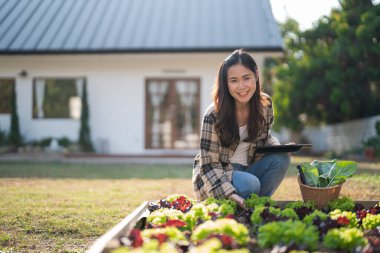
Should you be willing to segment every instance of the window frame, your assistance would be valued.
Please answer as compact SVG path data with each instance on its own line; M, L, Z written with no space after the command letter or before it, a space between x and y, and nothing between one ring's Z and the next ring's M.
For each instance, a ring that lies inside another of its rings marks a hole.
M173 86L179 81L191 81L195 82L197 88L197 92L195 96L196 98L194 102L196 109L198 117L196 118L196 122L194 130L194 133L200 133L200 126L201 122L200 115L201 91L201 79L198 77L149 77L145 78L144 93L144 103L145 107L144 112L144 121L145 125L144 136L144 148L147 150L191 150L195 148L180 148L174 147L173 142L176 140L178 129L176 126L172 131L172 141L171 148L165 148L161 145L160 147L152 147L150 142L152 137L151 129L152 127L152 122L149 121L147 116L149 91L148 90L148 84L153 81L162 82L168 82L169 86ZM174 88L170 88L168 96L172 96L175 95ZM172 124L177 125L177 119L175 116L175 122Z
M83 84L87 83L87 78L84 76L35 76L32 81L32 102L31 100L32 105L31 108L32 120L63 120L80 121L80 118L78 119L69 116L67 117L47 117L49 118L43 117L38 117L38 115L35 115L34 111L35 109L35 102L36 86L36 81L40 79L47 80L51 79L58 80L74 80L83 79ZM79 93L78 95L82 101L82 97L79 96ZM83 87L82 85L82 89L83 91Z
M11 99L12 95L12 89L15 88L16 88L16 78L12 77L0 77L0 80L3 81L9 81L14 82L10 85L12 85L11 90L9 96L9 104L8 106L9 112L2 111L0 107L0 115L10 115L12 112L11 103L12 97Z

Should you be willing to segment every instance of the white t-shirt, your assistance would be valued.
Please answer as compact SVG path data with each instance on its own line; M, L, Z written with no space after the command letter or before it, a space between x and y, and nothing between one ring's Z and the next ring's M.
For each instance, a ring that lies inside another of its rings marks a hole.
M230 156L230 162L233 163L237 163L246 166L248 165L248 160L247 162L248 155L248 151L250 144L249 142L243 142L242 140L246 139L248 137L247 126L248 125L243 125L245 126L239 127L239 129L240 141L238 146L235 151L235 152L231 158Z

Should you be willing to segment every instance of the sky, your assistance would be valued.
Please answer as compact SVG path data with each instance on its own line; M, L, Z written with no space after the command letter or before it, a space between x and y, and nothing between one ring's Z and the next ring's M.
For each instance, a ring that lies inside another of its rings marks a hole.
M313 22L317 21L321 17L325 15L329 15L332 8L336 8L340 6L338 0L270 0L273 14L275 18L278 22L283 23L287 16L291 17L296 20L299 24L301 30L312 28Z

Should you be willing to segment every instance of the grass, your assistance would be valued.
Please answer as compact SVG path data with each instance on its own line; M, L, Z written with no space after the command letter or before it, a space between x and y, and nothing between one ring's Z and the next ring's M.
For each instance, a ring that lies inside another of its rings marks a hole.
M191 166L158 165L154 166L132 165L88 165L41 163L0 163L0 252L84 252L94 240L111 228L143 202L147 200L153 200L161 198L173 193L181 193L192 197ZM356 199L369 200L380 199L380 166L371 167L359 164L359 172L344 184L342 190L342 195L350 196ZM300 158L293 157L291 167L287 176L273 197L278 200L296 200L301 198L296 178L295 166Z
M0 178L53 178L60 179L64 178L77 179L123 179L138 178L142 179L179 178L190 178L192 174L191 166L181 165L121 165L115 164L111 165L97 164L49 163L14 163L0 164Z

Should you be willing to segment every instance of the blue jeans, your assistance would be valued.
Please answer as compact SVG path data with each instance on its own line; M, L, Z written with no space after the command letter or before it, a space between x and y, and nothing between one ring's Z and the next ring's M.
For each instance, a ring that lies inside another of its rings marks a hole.
M272 196L275 191L278 187L284 178L287 170L290 164L290 157L288 153L271 153L263 156L261 159L249 166L245 166L240 164L233 163L232 165L234 169L232 176L232 185L236 188L237 194L243 198L249 198L252 193L258 194L260 196Z

